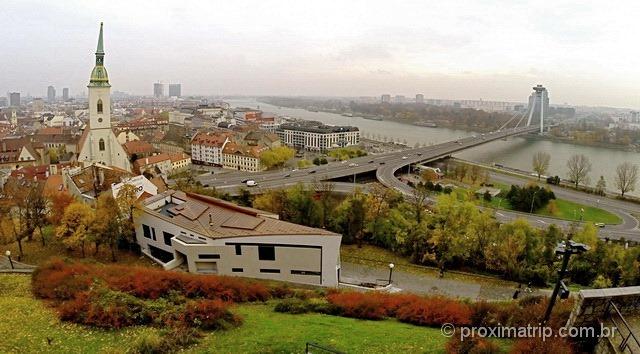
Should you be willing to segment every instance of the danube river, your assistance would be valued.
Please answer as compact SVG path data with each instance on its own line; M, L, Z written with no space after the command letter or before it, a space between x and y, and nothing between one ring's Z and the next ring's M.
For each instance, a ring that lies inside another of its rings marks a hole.
M460 158L489 164L496 163L506 166L523 170L531 170L532 155L537 151L545 151L552 155L548 174L567 177L566 162L572 154L584 154L591 160L592 168L590 175L591 185L594 185L601 175L606 179L608 189L614 191L614 178L616 166L625 161L640 163L640 153L608 148L578 145L535 138L515 137L505 141L501 140L489 143L467 150L455 155ZM428 144L444 142L475 134L467 131L444 128L429 128L388 121L369 120L359 117L347 117L337 114L322 112L312 112L302 109L279 107L249 99L224 100L235 107L245 107L258 108L271 113L310 120L314 120L333 125L351 125L359 128L363 137L386 139L407 143L411 148L416 144ZM629 194L640 195L640 185L638 191Z

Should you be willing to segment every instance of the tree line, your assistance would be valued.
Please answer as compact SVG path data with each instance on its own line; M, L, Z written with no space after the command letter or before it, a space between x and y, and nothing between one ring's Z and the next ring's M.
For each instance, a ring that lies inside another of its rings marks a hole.
M545 229L534 228L524 219L502 224L496 220L491 210L481 209L470 199L460 200L454 195L440 195L434 205L429 203L430 192L423 185L415 189L415 194L407 198L394 191L378 185L371 188L367 193L357 192L346 197L339 197L332 193L331 183L321 183L312 187L296 186L290 189L269 191L253 200L253 207L277 213L282 219L310 226L325 228L342 234L344 244L370 244L382 247L409 258L417 264L455 269L471 269L495 274L511 280L536 283L542 285L552 280L555 275L553 270L558 268L555 250L558 243L570 235L575 240L592 246L591 250L572 259L570 276L572 280L583 285L605 286L610 285L640 285L640 248L625 249L622 245L607 243L597 238L597 228L590 224L565 232L553 224Z

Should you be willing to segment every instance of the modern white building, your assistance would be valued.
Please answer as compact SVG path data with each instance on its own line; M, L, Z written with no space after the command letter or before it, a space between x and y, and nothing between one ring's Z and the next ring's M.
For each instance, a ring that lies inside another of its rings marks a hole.
M185 264L190 272L269 279L325 286L337 286L340 266L339 250L342 236L322 229L312 228L279 220L277 215L251 208L242 207L216 198L170 190L144 200L139 207L141 212L135 214L136 237L143 253L162 265L167 270Z
M276 133L284 144L299 150L324 151L335 148L357 145L360 143L360 133L358 127L346 126L335 126L325 125L319 122L309 121L298 121L300 122L283 123L276 129Z
M118 141L111 128L111 121L110 86L107 72L104 66L103 31L103 26L101 22L97 49L96 52L96 62L91 74L90 82L88 86L89 92L89 126L85 128L79 144L80 150L78 161L87 166L96 163L109 166L113 166L127 171L131 171L131 165L128 159L128 155Z

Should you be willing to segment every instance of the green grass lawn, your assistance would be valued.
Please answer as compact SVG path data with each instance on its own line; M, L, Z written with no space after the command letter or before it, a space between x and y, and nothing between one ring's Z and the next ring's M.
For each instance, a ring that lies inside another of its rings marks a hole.
M551 213L548 206L537 212L542 215L552 216L569 220L579 220L582 208L584 208L584 214L583 221L600 222L608 224L618 224L623 221L616 215L602 209L584 205L561 199L557 199L555 202L556 208L555 213Z
M234 307L233 311L242 315L245 320L241 327L232 330L206 333L199 343L185 350L190 353L303 353L306 342L313 342L349 353L442 353L448 339L442 336L439 328L422 327L401 323L395 320L373 321L361 320L318 314L291 315L273 312L274 301L263 304L245 304ZM59 321L55 312L42 302L32 297L30 289L30 277L26 275L0 274L0 332L2 336L0 342L0 353L125 353L140 336L154 332L159 333L159 329L147 327L137 327L120 330L101 330ZM508 340L498 340L499 345L506 353L512 342ZM47 337L52 339L51 346L47 342Z
M579 220L580 216L580 211L583 207L585 211L583 221L592 222L596 223L600 222L608 224L620 224L622 221L618 216L603 209L598 208L576 203L562 199L555 199L556 209L552 212L548 206L535 212L538 215L555 217L560 219L569 220ZM478 202L482 205L497 209L514 210L508 200L504 197L511 187L500 183L494 183L494 187L503 190L500 194L489 202L483 200L482 196L478 196ZM452 192L461 200L470 197L472 189L461 187L457 187Z
M30 276L26 275L0 274L0 333L2 333L0 341L0 353L78 353L121 352L140 335L157 329L140 327L116 331L93 329L70 323L63 323L58 320L56 313L42 302L33 298L30 289ZM52 345L47 344L47 337L52 339Z

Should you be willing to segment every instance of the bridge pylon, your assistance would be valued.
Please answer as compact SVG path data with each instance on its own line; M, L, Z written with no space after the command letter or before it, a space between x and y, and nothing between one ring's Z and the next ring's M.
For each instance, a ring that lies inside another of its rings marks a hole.
M549 106L549 102L548 93L545 87L539 84L533 87L534 92L529 96L529 102L527 126L531 126L532 119L535 115L539 116L540 128L540 133L544 133L544 117L545 111L548 111Z

